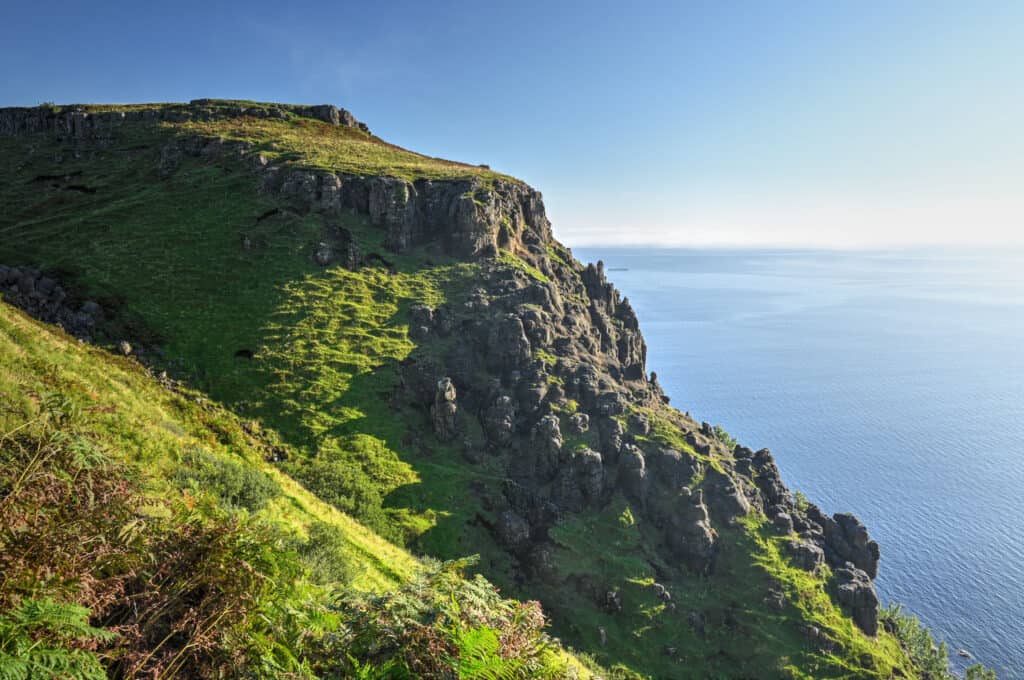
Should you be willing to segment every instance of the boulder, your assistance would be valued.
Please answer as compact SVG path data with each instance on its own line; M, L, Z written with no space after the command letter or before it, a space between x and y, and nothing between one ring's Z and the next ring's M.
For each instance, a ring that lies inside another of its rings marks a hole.
M866 528L857 517L849 513L838 513L833 516L836 529L826 535L826 539L840 559L851 562L858 568L862 570L873 580L877 575L880 552L878 544L871 539Z
M647 417L641 413L632 413L629 418L628 421L630 429L641 436L645 436L650 433L651 427Z
M864 633L870 636L875 636L878 631L879 601L871 580L866 572L856 567L849 562L846 566L835 570L834 575L837 588L837 598L840 604L850 609L855 623Z
M507 314L492 325L488 335L487 348L487 356L492 367L507 373L525 367L531 360L531 345L525 334L521 319L513 314Z
M487 440L492 446L501 447L507 446L511 441L515 431L516 408L512 399L506 395L499 395L486 410L482 419L482 426Z
M646 500L648 476L645 459L640 449L631 445L626 445L621 452L618 463L618 483L627 498L643 506Z
M457 431L457 420L456 389L450 378L446 377L437 382L434 400L431 410L431 415L434 432L440 441L449 441L455 438Z
M731 521L747 515L750 510L749 502L740 491L735 482L728 474L721 472L709 466L704 486L707 496L707 502L713 514L725 521Z
M613 460L617 457L620 450L623 445L623 439L624 431L620 422L613 418L605 416L600 418L599 423L599 435L601 451L609 458Z
M584 413L576 413L571 416L569 420L570 428L570 432L575 435L581 435L589 430L589 424L590 420L588 415Z
M705 505L702 492L691 493L685 486L678 496L675 509L669 520L666 537L669 546L677 556L693 570L698 573L705 574L710 573L717 548L717 535L711 527L707 506Z
M496 535L501 544L512 550L521 550L530 543L530 524L521 516L510 509L499 513L494 526Z
M553 415L546 415L540 419L532 430L530 443L533 454L533 472L535 476L543 480L551 480L560 466L563 441L558 418Z
M677 492L682 488L688 485L700 472L701 467L699 462L691 456L672 449L665 448L658 451L649 457L648 463L656 480L673 492Z
M773 524L777 532L783 535L788 535L793 533L794 529L792 517L787 512L777 512L773 517Z
M601 454L589 448L585 448L575 453L573 460L577 481L584 496L587 500L593 502L599 499L603 490L604 480L604 472Z
M797 567L806 571L815 572L824 562L824 553L822 549L814 543L803 540L790 540L786 545L786 550Z

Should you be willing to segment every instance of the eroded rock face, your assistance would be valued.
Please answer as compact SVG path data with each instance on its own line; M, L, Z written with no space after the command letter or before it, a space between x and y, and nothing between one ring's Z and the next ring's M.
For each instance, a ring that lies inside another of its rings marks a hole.
M731 521L747 515L750 511L750 505L732 477L711 467L707 473L704 487L706 490L709 506L715 514L725 521Z
M688 486L700 471L700 463L693 458L672 449L660 449L657 453L651 457L650 461L653 472L657 475L658 481L666 486L672 491L677 492L684 486Z
M573 460L577 482L585 498L589 501L594 502L600 499L603 490L604 480L604 469L601 454L589 448L585 448L575 453Z
M834 566L843 566L847 561L863 571L872 579L876 577L880 558L880 550L878 544L870 538L866 528L854 515L847 513L839 513L830 518L822 513L817 506L811 505L807 510L806 514L813 527L820 536L820 542L825 551L827 560Z
M484 415L482 423L483 429L489 443L497 447L504 447L510 443L515 432L516 412L515 404L509 396L502 394L495 399Z
M634 446L627 446L619 456L618 465L618 482L627 498L636 503L641 507L645 507L648 485L648 472L646 468L646 461L641 450Z
M512 510L506 510L499 514L495 526L495 530L499 540L502 544L513 551L517 551L529 546L530 542L530 525L524 518Z
M436 242L453 256L472 258L497 254L499 248L527 248L530 242L550 239L550 225L545 214L540 194L524 184L506 180L495 180L487 186L478 178L454 180L418 180L414 182L394 177L369 177L310 170L291 170L281 177L277 167L262 168L264 189L294 200L303 207L330 213L352 210L368 215L373 224L385 230L387 247L399 253L417 245Z

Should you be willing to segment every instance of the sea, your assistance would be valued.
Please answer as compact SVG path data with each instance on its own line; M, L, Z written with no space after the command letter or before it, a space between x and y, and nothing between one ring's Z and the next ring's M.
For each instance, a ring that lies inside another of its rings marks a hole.
M883 603L900 603L949 645L954 669L980 660L1006 680L1024 679L1024 251L899 251L709 250L579 247L573 253L583 262L603 261L608 276L635 307L648 348L648 364L677 408L726 429L745 446L771 449L789 488L801 491L828 512L851 511L860 517L881 546L882 560L876 586Z

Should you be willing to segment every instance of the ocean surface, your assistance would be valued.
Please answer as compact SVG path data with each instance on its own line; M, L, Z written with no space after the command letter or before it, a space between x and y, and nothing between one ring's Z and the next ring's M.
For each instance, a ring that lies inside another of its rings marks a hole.
M877 587L884 602L900 602L949 644L956 668L967 665L955 652L963 648L1007 679L1024 679L1024 253L743 251L576 248L573 253L584 262L604 260L608 276L635 307L649 348L648 363L676 407L725 428L745 445L772 449L788 487L804 492L827 512L854 511L883 548Z

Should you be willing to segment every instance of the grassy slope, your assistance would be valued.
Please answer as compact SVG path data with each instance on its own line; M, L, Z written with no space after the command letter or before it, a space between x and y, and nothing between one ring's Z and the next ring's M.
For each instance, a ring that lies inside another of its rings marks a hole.
M382 398L397 381L396 362L420 351L407 335L407 311L414 302L458 301L473 284L474 267L425 252L392 258L397 272L315 267L310 256L326 227L315 218L284 215L258 220L278 204L255 192L251 176L232 162L188 159L169 180L156 178L158 146L176 130L130 127L110 151L74 160L72 148L51 148L44 139L0 139L0 156L12 160L0 168L0 201L9 208L0 221L0 263L28 263L61 272L94 295L117 303L123 316L156 333L167 355L183 362L197 384L214 398L276 429L300 454L287 468L335 504L353 512L384 535L443 558L483 551L482 569L510 590L507 558L471 520L481 510L465 491L471 483L498 486L502 470L466 466L456 449L431 440L423 447L407 440L406 433L426 430L426 412L406 407L396 415ZM577 573L624 591L627 611L613 618L568 588L531 591L547 600L559 632L601 655L662 676L732 674L862 677L867 665L877 678L908 670L891 637L873 643L854 629L825 595L823 583L789 567L778 553L778 540L754 525L728 534L720 576L713 581L683 575L664 564L679 611L667 612L648 585L656 574L638 554L658 541L651 529L623 519L624 507L616 506L599 516L574 520L553 532L561 547L554 559ZM490 174L478 168L438 161L395 149L356 131L303 120L189 123L188 130L247 140L296 164L411 178ZM795 624L809 619L828 628L847 651L841 657L812 651L792 626L775 625L787 619ZM75 181L98 189L95 194L74 193L29 182L33 176L83 171ZM354 215L337 219L355 234L363 252L381 252L381 234ZM770 578L781 580L790 598L785 611L770 615L760 601ZM697 635L685 621L688 611L709 612L705 636ZM660 433L677 448L688 448L665 423ZM239 246L242 232L263 245L247 252ZM236 360L236 349L255 350L256 362ZM598 644L598 626L608 630L608 647ZM666 646L679 649L678 661L663 653ZM369 573L367 580L382 584L388 576ZM285 480L286 488L299 495L301 488ZM129 163L115 149L135 155ZM310 494L301 503L319 503Z
M74 428L141 472L148 497L192 504L191 495L209 496L210 490L183 482L198 451L215 466L243 467L251 473L266 475L277 488L266 506L252 514L252 520L265 522L300 545L306 566L302 583L289 591L304 599L293 604L297 609L306 607L307 598L326 603L335 587L375 593L392 591L424 571L421 561L325 502L265 461L263 451L268 444L283 446L271 433L253 434L252 426L195 392L173 392L157 382L135 362L79 342L0 303L0 432L7 436L32 424L32 418L53 395L67 401L74 413ZM551 648L552 664L583 680L590 678L597 667L558 647ZM327 573L341 579L317 579L317 567L329 561ZM205 501L223 504L224 500L210 497ZM330 536L325 544L315 536Z
M6 405L0 413L0 431L7 432L23 424L23 413L32 413L45 395L58 394L71 399L80 412L80 428L93 432L113 451L122 452L146 472L153 495L179 494L174 481L190 451L201 449L219 460L234 462L262 471L279 484L284 493L259 512L297 536L305 537L312 522L324 522L336 528L346 538L339 558L353 565L353 586L369 590L390 589L411 576L418 567L417 559L314 496L263 459L258 442L245 432L240 421L228 412L211 405L202 408L197 402L163 388L135 363L81 343L52 330L5 305L0 305L0 401Z
M269 158L299 161L303 166L361 175L386 175L410 180L425 179L449 179L478 178L487 184L498 178L515 182L520 180L481 167L422 155L391 144L355 128L327 125L315 120L297 118L285 123L271 119L240 118L236 119L186 123L179 126L181 130L206 136L218 136L228 139L252 143L257 150Z

